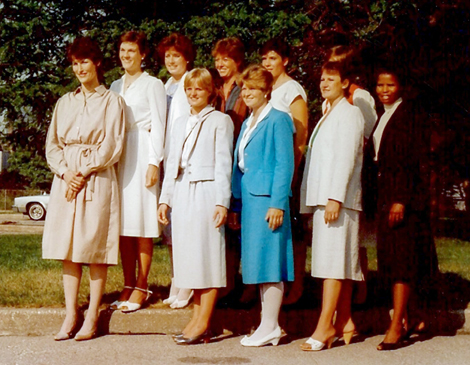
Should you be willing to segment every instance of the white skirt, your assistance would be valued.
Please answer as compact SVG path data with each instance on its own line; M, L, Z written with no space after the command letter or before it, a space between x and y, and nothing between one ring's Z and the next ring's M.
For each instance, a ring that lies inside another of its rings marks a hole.
M325 210L325 206L318 206L314 208L313 223L312 246L312 267L311 274L313 277L334 279L349 279L361 282L364 278L360 265L359 256L359 212L351 209L341 208L339 218L333 223L325 224L324 218Z
M119 184L121 195L121 236L144 237L152 238L160 236L160 229L157 217L157 213L159 190L159 183L149 188L145 187L145 179L148 167L150 136L150 132L139 129L132 129L126 133L126 143L119 164Z
M215 181L207 181L190 182L187 174L181 174L176 181L173 195L172 222L173 264L175 286L181 288L200 289L226 287L226 271L224 226L216 229L213 216L216 205Z

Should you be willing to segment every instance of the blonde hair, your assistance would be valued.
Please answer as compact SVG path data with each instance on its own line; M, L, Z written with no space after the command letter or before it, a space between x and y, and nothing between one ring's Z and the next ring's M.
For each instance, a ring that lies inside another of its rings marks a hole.
M190 86L196 84L203 89L209 92L210 95L208 99L208 103L211 104L214 100L216 96L216 91L212 76L209 71L205 68L195 68L188 73L185 78L184 83L184 87L185 89Z
M266 99L270 101L273 83L273 77L271 73L263 66L259 65L250 65L239 75L238 79L238 83L240 87L246 86L255 88L263 91L266 95Z

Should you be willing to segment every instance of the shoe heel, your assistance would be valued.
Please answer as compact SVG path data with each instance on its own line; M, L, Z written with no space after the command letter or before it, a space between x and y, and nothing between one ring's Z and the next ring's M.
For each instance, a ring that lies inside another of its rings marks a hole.
M354 331L349 331L351 332L347 332L343 333L343 338L345 345L349 345L351 341L354 334Z
M271 343L273 346L277 346L280 340L280 338L274 338L271 342Z
M336 338L337 337L334 336L330 337L327 341L327 349L331 349L332 345Z

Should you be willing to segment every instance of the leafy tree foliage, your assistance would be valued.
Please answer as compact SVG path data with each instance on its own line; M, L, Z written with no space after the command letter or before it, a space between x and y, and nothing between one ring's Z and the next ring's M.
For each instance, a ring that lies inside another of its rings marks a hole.
M444 120L445 128L461 129L468 124L469 76L469 30L470 8L466 1L453 1L451 5L437 0L305 0L235 0L230 2L201 0L164 0L160 1L126 0L117 2L109 0L83 0L79 2L60 0L7 0L0 4L0 73L0 110L4 110L8 133L2 137L2 146L12 150L10 169L19 172L26 183L34 187L47 187L51 177L44 158L44 141L54 104L59 97L77 86L65 56L66 44L77 35L88 34L99 41L105 54L106 81L108 85L121 75L117 54L117 39L122 32L131 29L140 29L146 33L151 44L155 45L170 32L179 31L189 36L197 47L196 66L213 67L211 51L217 39L228 36L237 36L246 44L247 63L259 61L258 49L263 42L275 36L282 36L292 45L293 53L290 62L291 75L302 83L309 93L310 108L315 122L320 103L318 70L323 61L325 49L339 43L354 45L363 49L366 80L373 86L370 75L377 62L392 54L395 62L410 69L409 78L415 85L415 95L425 95L430 112L440 120ZM164 79L167 75L156 55L152 55L147 71Z

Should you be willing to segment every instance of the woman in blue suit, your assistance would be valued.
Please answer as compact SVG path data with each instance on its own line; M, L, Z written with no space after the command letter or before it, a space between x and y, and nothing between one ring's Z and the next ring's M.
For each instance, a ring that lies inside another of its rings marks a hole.
M243 124L235 150L232 184L233 197L242 201L242 275L244 284L260 284L262 307L262 316L260 326L250 337L246 336L240 341L243 346L262 346L270 343L277 345L282 334L278 322L278 318L283 296L284 282L294 280L291 226L289 212L289 197L294 169L294 158L293 141L294 127L291 118L285 113L274 109L269 102L273 81L272 74L262 66L254 65L247 68L239 78L243 100L252 112L248 119Z

